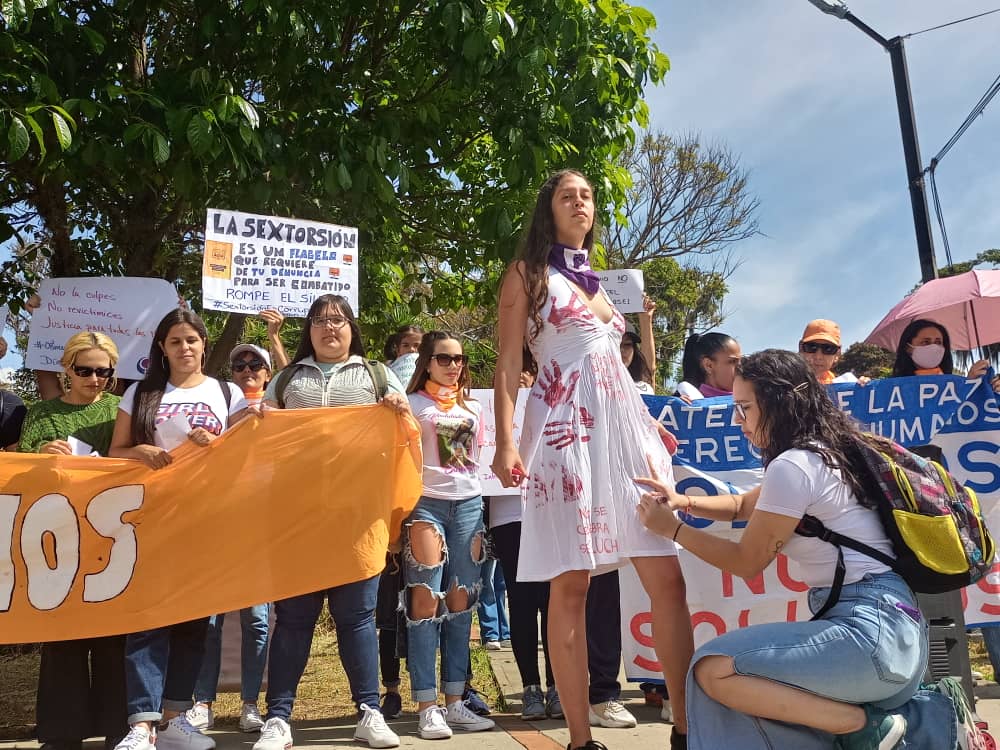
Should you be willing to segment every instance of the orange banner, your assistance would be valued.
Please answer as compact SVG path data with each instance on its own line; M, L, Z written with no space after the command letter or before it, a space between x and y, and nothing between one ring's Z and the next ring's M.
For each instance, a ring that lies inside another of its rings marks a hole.
M156 472L132 460L0 453L0 643L40 642L136 632L362 580L382 571L387 545L398 538L402 523L421 493L421 457L417 425L382 406L268 412L263 419L247 418L204 449L189 444L175 450L173 463Z

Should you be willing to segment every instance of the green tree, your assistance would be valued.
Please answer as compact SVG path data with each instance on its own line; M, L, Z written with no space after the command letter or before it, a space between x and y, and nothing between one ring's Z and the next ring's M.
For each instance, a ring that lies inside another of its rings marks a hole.
M945 266L938 269L939 277L946 277L964 273L984 264L988 264L992 267L1000 266L1000 249L994 248L980 252L973 260L956 263L950 266Z
M628 176L614 160L648 118L642 88L663 78L669 62L649 39L656 21L650 12L618 0L395 0L389 3L250 0L238 3L216 0L74 2L23 0L4 5L6 27L0 30L0 144L7 143L0 167L0 241L18 232L25 239L43 239L53 275L107 274L154 275L176 282L186 299L199 298L201 238L206 206L330 221L361 228L364 259L361 299L368 320L385 304L406 303L416 310L476 305L492 297L500 268L511 257L526 207L542 175L562 165L579 167L592 178L606 206L622 201ZM217 349L225 350L243 327L241 317L232 315ZM422 289L419 299L402 299L402 289ZM19 293L8 284L0 297Z
M895 357L893 353L876 345L856 341L847 348L834 368L834 372L838 375L848 372L853 372L857 377L866 376L872 379L890 377Z

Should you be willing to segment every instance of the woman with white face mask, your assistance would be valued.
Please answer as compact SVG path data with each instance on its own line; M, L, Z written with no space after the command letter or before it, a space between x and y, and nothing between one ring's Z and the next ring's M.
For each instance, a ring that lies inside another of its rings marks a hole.
M900 337L892 377L901 377L917 375L954 374L954 370L949 333L943 325L927 319L918 319L911 322L904 330ZM988 360L982 359L973 364L967 375L969 379L981 377L986 371L989 365ZM992 382L994 389L998 390L1000 378L995 378Z

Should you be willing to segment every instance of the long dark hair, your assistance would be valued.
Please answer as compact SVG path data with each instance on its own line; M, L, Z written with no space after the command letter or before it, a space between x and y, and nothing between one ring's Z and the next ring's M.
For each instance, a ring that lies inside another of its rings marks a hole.
M627 368L628 371L634 382L648 382L653 379L653 373L648 363L645 359L639 347L640 341L640 337L635 333L627 330L623 335L623 340L627 339L632 342L633 352L633 356Z
M817 380L811 368L799 354L785 350L767 349L743 358L737 368L737 376L753 386L759 413L758 429L766 438L766 445L760 446L765 469L779 454L791 449L806 450L818 454L829 469L840 469L842 478L850 487L859 501L865 503L865 465L860 449L863 439L857 423L835 405L822 385Z
M454 334L442 331L428 331L423 337L418 352L418 358L415 364L415 370L406 390L407 394L415 393L424 389L426 382L430 379L429 366L437 342L444 340L455 340L461 344L461 340ZM464 408L470 396L471 382L470 368L468 362L462 367L457 384L458 388L457 403Z
M943 345L945 350L944 356L939 366L944 374L953 374L954 367L949 334L946 328L937 322L925 319L916 319L907 325L901 335L897 347L896 356L891 377L914 376L917 368L907 347L921 329L929 327L937 329L941 333Z
M683 380L695 386L702 386L705 382L705 372L701 363L702 358L707 357L711 358L716 353L735 341L730 335L720 332L709 332L702 334L693 334L689 336L685 343L682 360L682 376Z
M397 350L399 344L406 335L412 333L423 335L425 332L423 328L417 325L407 325L399 328L387 339L383 351L384 359L392 361L398 358Z
M349 354L366 358L366 353L359 326L348 301L341 295L325 294L316 298L309 309L306 320L306 325L294 357L289 365L293 365L308 357L315 358L315 351L311 339L311 329L313 317L318 317L325 308L332 307L347 320L351 331L351 342L349 348Z
M155 436L156 417L170 374L168 361L165 356L162 346L173 327L177 325L186 324L195 329L202 341L204 347L201 365L203 368L208 354L208 333L205 324L197 314L187 308L177 308L163 317L156 328L148 357L148 368L144 379L137 383L131 418L131 431L134 444L154 444Z
M563 178L570 176L577 176L586 181L588 179L576 169L564 169L551 175L540 188L530 222L520 244L518 258L524 263L523 284L529 300L528 315L531 325L529 340L534 340L542 328L541 310L546 303L548 291L547 284L547 266L552 245L556 242L552 206L553 196ZM595 231L597 227L596 220L584 239L583 248L590 252L593 247Z

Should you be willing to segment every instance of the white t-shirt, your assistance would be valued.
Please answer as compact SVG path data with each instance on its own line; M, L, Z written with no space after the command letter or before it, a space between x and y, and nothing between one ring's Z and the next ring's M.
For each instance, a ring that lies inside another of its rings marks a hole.
M247 403L241 390L233 383L222 384L214 378L207 377L202 383L190 388L179 388L168 383L157 411L156 424L160 424L176 414L183 414L192 429L200 427L217 436L221 434L226 428L228 417L247 407ZM129 386L122 398L118 408L128 414L132 414L138 383ZM229 410L227 410L222 387L227 387L231 394ZM160 447L165 447L156 434L156 444Z
M423 456L423 496L445 500L463 500L482 495L482 489L478 474L480 446L483 438L482 408L478 401L466 401L466 408L456 405L446 412L441 411L434 400L419 392L408 395L411 409L420 425Z
M819 455L811 451L791 448L773 460L766 469L756 509L795 518L808 514L818 518L829 529L850 537L894 557L893 549L876 511L860 505L850 488L841 478L840 471L828 468ZM818 539L793 534L782 551L801 566L803 581L811 587L827 587L833 583L838 551L836 546ZM889 571L886 565L851 549L844 548L845 584L859 581L865 574Z
M652 385L645 381L640 380L638 381L633 381L636 387L640 394L647 395L655 395L655 391Z
M489 526L491 528L522 521L522 499L520 494L513 495L503 495L491 496L489 500Z

